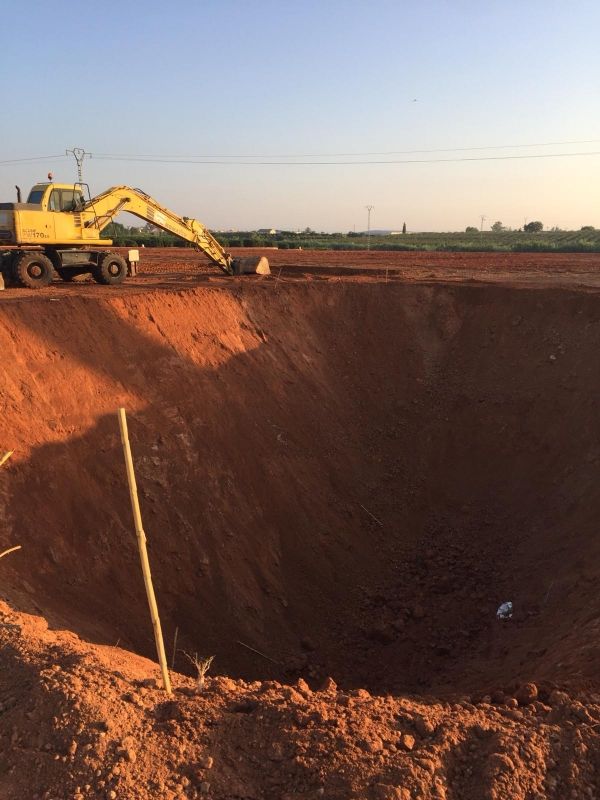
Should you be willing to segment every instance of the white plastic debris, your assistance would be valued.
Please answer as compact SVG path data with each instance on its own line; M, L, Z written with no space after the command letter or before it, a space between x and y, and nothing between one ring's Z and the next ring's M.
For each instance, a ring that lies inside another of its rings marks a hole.
M502 620L511 618L513 613L513 605L511 601L508 601L501 604L498 609L496 614L497 618Z

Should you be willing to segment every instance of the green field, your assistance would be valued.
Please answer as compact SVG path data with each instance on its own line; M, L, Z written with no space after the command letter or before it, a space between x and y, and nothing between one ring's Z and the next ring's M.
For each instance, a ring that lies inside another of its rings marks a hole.
M574 231L562 231L558 230L529 233L521 231L483 232L472 233L458 232L442 233L436 232L410 233L394 235L372 235L369 240L365 234L319 233L308 231L298 233L282 231L272 235L254 231L240 232L215 232L217 239L226 247L276 247L282 249L348 250L423 251L523 252L600 252L600 228ZM166 233L148 233L136 228L126 228L122 225L111 224L106 231L106 235L114 240L115 245L133 246L138 245L167 247L172 246L186 246L180 240Z

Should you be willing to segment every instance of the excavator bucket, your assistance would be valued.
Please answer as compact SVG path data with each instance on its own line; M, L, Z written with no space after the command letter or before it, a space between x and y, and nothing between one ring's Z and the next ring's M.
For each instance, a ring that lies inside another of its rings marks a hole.
M271 273L269 263L267 258L263 256L258 257L244 258L234 259L232 263L233 275L251 274L270 275Z

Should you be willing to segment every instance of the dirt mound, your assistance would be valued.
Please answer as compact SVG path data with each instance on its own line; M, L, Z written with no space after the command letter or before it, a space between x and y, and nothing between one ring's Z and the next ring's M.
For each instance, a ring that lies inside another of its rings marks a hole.
M361 797L421 796L413 753L401 733L420 741L416 718L455 719L436 741L425 781L458 798L486 797L473 787L529 799L541 792L553 739L544 727L552 691L594 691L600 618L596 488L599 379L594 366L600 338L600 300L594 295L562 290L348 281L287 283L274 277L186 291L49 296L4 303L0 330L5 376L0 392L0 445L17 451L0 475L2 543L24 546L2 562L4 595L16 610L39 615L89 641L154 655L132 527L115 411L122 404L128 409L144 518L167 649L178 670L190 669L183 651L216 654L215 670L243 681L227 684L242 710L231 709L220 692L209 700L194 698L160 733L184 741L210 705L215 719L227 720L222 747L262 730L266 749L240 753L247 779L224 772L214 797L296 797ZM542 705L532 714L504 705L533 681ZM497 779L517 757L506 710L514 712L524 778ZM103 676L92 685L115 700L132 676ZM312 691L331 675L343 691L314 698ZM307 681L304 700L297 691L254 681ZM291 726L280 760L267 753L269 736L279 740ZM488 780L471 761L472 752L497 764ZM582 789L596 781L595 764L581 761ZM405 691L445 701L412 700L399 723ZM513 602L514 617L500 622L495 611L507 599ZM201 790L187 766L184 794ZM254 775L266 762L278 785ZM576 785L575 776L554 777L555 786ZM351 690L376 692L364 706ZM110 790L89 778L87 794ZM392 771L384 758L399 752ZM122 726L139 724L137 711ZM385 743L370 750L370 735ZM444 760L446 736L453 755ZM132 783L123 797L137 797ZM341 778L324 778L335 767Z
M291 686L272 681L235 681L225 677L209 678L201 695L196 692L192 680L174 675L174 694L169 699L157 685L155 665L116 649L85 645L71 634L49 632L39 618L16 614L0 603L0 630L2 690L0 696L0 792L4 798L89 800L95 798L254 800L317 800L322 797L344 800L479 799L596 797L599 789L598 736L600 705L588 698L586 705L559 690L535 699L535 686L510 696L440 703L429 699L374 696L364 689L341 691L331 678L316 692L301 679Z

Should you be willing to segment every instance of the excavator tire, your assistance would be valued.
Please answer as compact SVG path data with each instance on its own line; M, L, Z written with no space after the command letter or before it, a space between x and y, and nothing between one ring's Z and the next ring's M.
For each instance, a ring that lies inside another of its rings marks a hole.
M271 273L269 263L267 258L263 256L259 257L255 257L239 259L234 259L232 263L233 273L235 275L251 274L270 275Z
M125 260L119 255L115 253L106 253L101 256L97 265L92 270L92 277L98 283L106 285L115 285L123 282L127 274L127 265Z
M52 282L54 269L52 263L49 258L40 252L24 252L18 256L13 263L12 271L14 280L16 284L24 287L35 289L46 287Z

